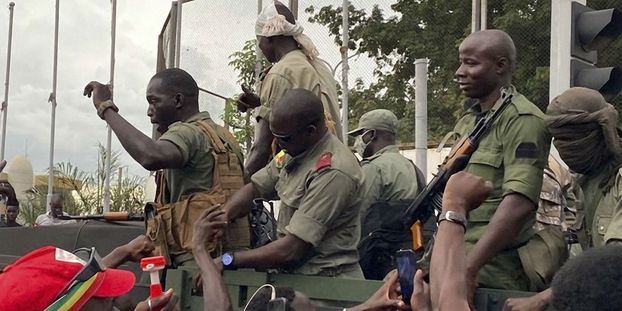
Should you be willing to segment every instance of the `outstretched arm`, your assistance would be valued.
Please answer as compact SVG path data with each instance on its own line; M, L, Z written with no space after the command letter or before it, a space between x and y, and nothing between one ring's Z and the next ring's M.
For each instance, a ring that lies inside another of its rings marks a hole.
M441 221L439 224L434 247L432 254L430 275L432 307L436 310L468 310L466 272L467 262L465 254L464 236L465 230L462 225L448 221ZM464 172L459 172L450 178L444 191L442 207L443 212L451 211L459 214L466 218L471 210L479 206L484 200L492 188L491 184L480 177Z
M183 158L181 153L177 147L171 142L163 140L155 141L137 129L115 111L117 109L110 108L103 111L103 118L112 129L126 151L142 166L146 169L151 171L166 168L179 168L183 166ZM92 97L95 107L99 109L101 104L111 99L111 94L109 86L93 81L84 88L84 96Z
M111 268L115 268L123 264L128 261L139 262L142 258L151 256L154 249L153 243L146 236L141 234L130 242L116 248L103 258L102 260L107 267Z
M233 256L233 261L232 265L237 268L253 268L257 269L280 268L296 262L304 257L312 247L312 245L291 234L286 235L286 236L268 244L262 247L245 251L235 252Z

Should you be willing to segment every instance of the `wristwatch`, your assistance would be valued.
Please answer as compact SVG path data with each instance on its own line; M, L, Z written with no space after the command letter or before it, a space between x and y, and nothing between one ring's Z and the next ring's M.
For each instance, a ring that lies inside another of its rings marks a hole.
M234 261L233 253L231 252L226 252L221 256L221 260L224 268L227 269L232 269L233 267L233 259Z
M103 120L104 120L104 113L107 109L111 109L117 112L119 111L118 107L114 104L112 100L108 100L101 102L99 106L97 108L97 113L99 117Z
M451 211L445 211L440 214L437 223L439 226L442 221L447 221L461 225L464 229L466 233L467 222L468 224L468 222L465 216L457 212Z

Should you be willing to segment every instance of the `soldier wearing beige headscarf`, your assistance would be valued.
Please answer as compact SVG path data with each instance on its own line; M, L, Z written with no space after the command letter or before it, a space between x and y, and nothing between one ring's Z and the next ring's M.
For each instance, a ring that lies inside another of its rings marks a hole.
M271 108L286 92L294 88L302 88L311 91L321 99L324 106L325 116L329 129L341 140L340 118L336 83L328 67L317 59L319 54L311 39L303 33L303 27L296 22L292 13L282 3L275 1L264 8L257 20L255 30L259 46L264 56L274 65L265 70L257 89L259 94L254 94L246 88L242 88L244 92L240 97L240 101L246 104L238 104L238 109L245 111L249 108L256 108L254 114L257 121L255 128L255 138L245 165L246 174L250 176L268 163L272 157L276 145L272 145L273 139L268 124Z

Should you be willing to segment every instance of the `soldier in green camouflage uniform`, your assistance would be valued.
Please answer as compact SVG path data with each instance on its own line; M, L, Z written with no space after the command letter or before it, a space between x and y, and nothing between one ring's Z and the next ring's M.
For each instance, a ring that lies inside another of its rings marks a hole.
M568 226L567 226L565 217L568 203L567 203L562 183L561 183L559 175L561 172L554 171L552 166L556 164L559 166L553 156L549 156L548 163L544 170L543 180L538 207L536 214L536 221L534 228L536 231L540 231L552 226L561 232L566 232Z
M292 89L272 107L270 118L270 129L282 149L268 165L253 175L251 183L246 185L231 198L224 207L227 219L234 219L248 214L253 198L280 199L281 203L278 220L278 239L260 248L223 255L225 268L279 268L287 272L310 275L362 278L362 274L358 261L357 245L360 237L360 191L363 175L357 160L350 150L332 134L328 132L325 122L323 106L319 98L309 91L302 89Z

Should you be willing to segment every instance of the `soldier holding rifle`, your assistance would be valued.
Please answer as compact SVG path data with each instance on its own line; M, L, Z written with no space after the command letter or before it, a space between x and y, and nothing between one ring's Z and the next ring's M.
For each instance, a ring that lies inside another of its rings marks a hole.
M535 212L542 183L543 170L550 147L550 137L543 120L543 113L511 85L511 77L516 65L516 51L513 41L505 32L498 30L486 30L473 33L462 42L459 48L460 65L456 72L457 81L463 94L475 101L467 100L466 112L456 125L454 131L463 136L468 134L479 119L485 117L497 108L502 102L502 90L508 90L512 97L511 103L501 114L471 157L466 167L466 171L482 177L493 184L493 190L479 208L471 213L466 232L468 293L471 300L477 286L503 289L528 290L531 282L524 270L519 254L519 248L527 243L534 233Z

